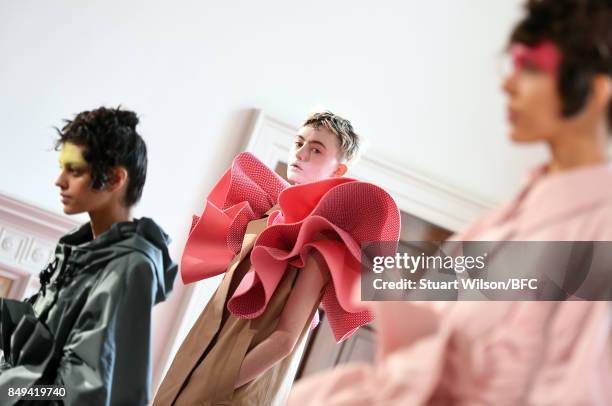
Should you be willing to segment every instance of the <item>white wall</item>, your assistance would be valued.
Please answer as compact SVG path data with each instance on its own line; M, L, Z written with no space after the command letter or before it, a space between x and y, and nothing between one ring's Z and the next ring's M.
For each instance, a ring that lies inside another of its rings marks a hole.
M504 100L500 90L498 66L509 28L518 15L518 0L342 1L174 1L114 0L94 1L60 0L44 2L31 0L0 0L0 191L56 212L62 209L53 182L57 169L57 155L50 151L54 137L52 128L83 109L119 104L137 111L141 117L140 131L148 144L150 165L144 197L135 214L154 217L174 238L173 255L178 259L192 215L202 208L202 199L242 144L253 107L258 107L281 120L296 125L313 109L325 106L351 119L359 132L370 140L370 152L411 168L485 200L502 201L516 190L526 168L544 157L542 149L512 147L506 138ZM156 311L155 363L163 359L170 322L185 291L179 283L171 300Z

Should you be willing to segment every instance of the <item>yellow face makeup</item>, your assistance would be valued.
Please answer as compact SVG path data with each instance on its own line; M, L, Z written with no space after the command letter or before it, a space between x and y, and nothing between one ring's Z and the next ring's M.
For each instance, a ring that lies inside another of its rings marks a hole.
M84 169L88 165L83 156L81 150L77 145L68 142L64 142L62 146L59 159L61 169L69 168L74 169Z

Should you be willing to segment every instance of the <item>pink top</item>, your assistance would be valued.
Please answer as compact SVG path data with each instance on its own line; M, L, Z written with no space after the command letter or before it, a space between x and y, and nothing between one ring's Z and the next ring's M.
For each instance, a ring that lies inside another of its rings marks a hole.
M260 218L277 203L279 209L270 215L267 227L256 240L250 256L252 268L244 277L227 303L230 313L242 318L255 318L263 314L288 265L302 267L311 250L317 250L326 262L330 272L330 282L325 288L322 300L326 315L337 341L345 340L359 327L373 320L372 312L351 301L351 291L361 272L361 244L370 241L398 241L400 228L399 211L393 200L385 191L374 185L347 178L332 178L321 181L291 186L248 152L237 155L232 165L210 194L201 218L196 217L185 247L181 264L181 274L184 282L189 283L222 273L239 250L248 222Z
M610 311L608 302L568 302L379 302L371 304L378 321L378 356L375 364L349 364L315 375L297 383L287 405L456 405L612 405L612 381L609 337ZM484 216L464 233L456 236L454 240L543 240L612 240L612 165L600 165L547 175L543 167L532 172L527 183L515 200Z

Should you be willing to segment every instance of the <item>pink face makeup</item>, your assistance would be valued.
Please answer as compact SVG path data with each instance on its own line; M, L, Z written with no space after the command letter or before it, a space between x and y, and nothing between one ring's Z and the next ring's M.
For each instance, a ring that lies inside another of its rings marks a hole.
M532 66L542 71L556 76L558 73L558 69L561 62L562 56L556 45L551 40L545 40L534 46L530 46L519 43L512 44L511 51L513 61L515 69L518 71L522 69L526 66Z

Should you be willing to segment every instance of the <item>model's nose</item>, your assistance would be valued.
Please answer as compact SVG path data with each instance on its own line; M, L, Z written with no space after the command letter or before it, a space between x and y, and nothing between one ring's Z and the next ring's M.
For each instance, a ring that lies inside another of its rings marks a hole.
M62 169L59 176L57 178L55 182L55 185L61 189L64 190L68 187L65 175L65 170Z
M513 72L509 74L508 74L502 82L502 89L506 94L510 95L514 94L516 87L516 80L517 72Z
M296 150L296 154L295 155L298 160L303 161L307 160L308 152L307 145L305 144Z

